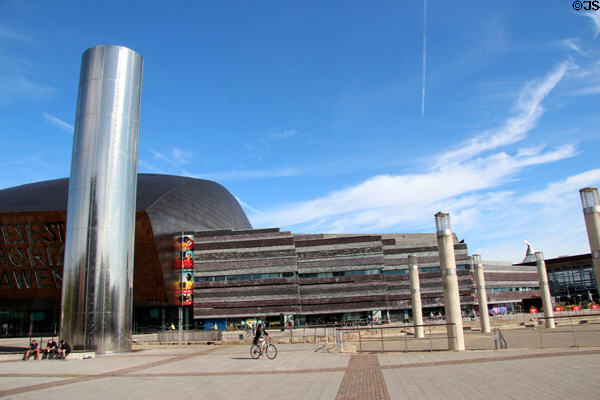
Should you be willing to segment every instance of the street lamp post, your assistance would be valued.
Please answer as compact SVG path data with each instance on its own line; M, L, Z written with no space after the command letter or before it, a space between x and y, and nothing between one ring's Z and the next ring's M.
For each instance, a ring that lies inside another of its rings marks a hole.
M444 304L446 316L446 322L449 324L447 328L449 350L465 351L461 308L454 250L454 243L450 223L449 214L438 212L435 217L440 265L444 296Z
M477 295L479 308L481 331L483 333L491 333L488 311L488 306L486 289L483 268L481 256L477 254L472 256L472 260L474 268L474 273L476 281Z
M588 237L592 258L595 277L597 285L597 290L600 296L600 202L597 188L588 187L580 190L580 195Z
M424 332L422 312L422 304L421 300L419 276L417 257L416 255L408 255L409 275L411 287L411 294L413 318L415 333L415 338L424 338Z
M545 326L551 329L555 328L555 322L553 317L553 313L548 282L545 262L542 252L535 252L536 260L536 264L537 268L543 307L544 308Z

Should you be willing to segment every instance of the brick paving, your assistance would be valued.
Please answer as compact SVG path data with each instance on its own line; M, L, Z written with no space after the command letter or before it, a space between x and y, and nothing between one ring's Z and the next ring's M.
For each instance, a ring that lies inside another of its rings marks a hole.
M275 360L251 360L247 345L170 347L146 346L143 350L125 354L101 355L89 360L8 362L0 363L0 397L15 399L128 399L142 397L149 399L184 397L220 399L236 399L249 397L321 400L344 399L462 399L563 399L567 398L600 399L600 348L574 349L533 349L496 351L426 352L370 354L340 354L320 345L304 344L277 344L279 354Z
M196 356L206 353L211 350L202 350L204 351L194 352L190 354L177 355L166 359L132 367L118 369L114 371L97 374L78 375L72 374L65 375L63 374L59 375L45 374L44 377L57 377L61 378L71 376L70 378L51 382L39 383L39 384L23 386L7 390L0 390L0 397L40 390L45 390L49 388L87 381L91 380L104 378L110 376L119 376L145 369L157 366L161 366L187 358ZM45 360L51 363L60 363L60 360ZM24 374L16 374L12 377L24 377ZM0 376L6 377L10 377L10 374L0 374Z
M389 400L390 398L377 355L368 354L366 355L352 355L349 361L344 377L337 394L336 400Z

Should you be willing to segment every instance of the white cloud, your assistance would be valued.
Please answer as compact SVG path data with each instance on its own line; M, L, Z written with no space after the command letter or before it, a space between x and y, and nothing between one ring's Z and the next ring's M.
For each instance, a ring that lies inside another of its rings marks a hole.
M189 163L192 158L192 154L190 152L183 150L179 148L173 148L167 156L162 153L149 148L149 150L152 154L154 158L165 162L173 166L179 166L183 164Z
M213 172L190 174L188 175L193 177L218 181L235 180L260 179L267 178L275 178L296 176L304 173L308 170L289 167L259 170L233 170L229 171Z
M515 106L516 116L510 118L499 128L491 130L468 140L453 150L447 152L440 157L439 161L440 165L462 159L472 157L480 153L523 140L527 132L535 127L539 118L544 112L541 103L544 99L565 75L569 69L574 68L573 62L565 61L547 75L540 81L529 83L521 92Z
M583 15L590 18L595 32L594 36L594 40L597 37L600 32L600 12L596 11L596 12L585 13L581 15Z
M298 132L295 130L284 130L282 131L269 134L269 137L274 138L288 138L297 136Z
M45 112L42 112L43 117L49 122L62 130L71 134L75 133L74 132L74 127L64 121Z
M178 164L183 164L187 163L192 159L192 155L191 153L181 149L177 148L173 148L171 152L172 157L175 163Z
M431 168L421 173L375 176L360 183L308 201L285 204L249 216L255 227L279 226L301 232L385 232L401 230L405 232L434 231L434 212L445 210L451 213L454 230L469 243L476 243L469 251L482 253L486 259L522 260L523 239L529 239L535 246L549 250L547 255L554 256L575 251L585 251L585 242L581 239L584 228L572 224L577 212L577 190L600 177L600 170L591 170L551 184L536 193L497 190L506 182L527 178L522 174L533 166L556 162L577 155L576 145L567 143L554 148L546 148L542 145L524 146L510 150L491 152L502 146L522 141L544 113L542 102L572 67L571 62L564 62L539 81L527 84L515 102L515 116L511 116L498 128L493 129L466 142L464 150L460 148L437 156ZM554 199L550 203L538 204L544 198ZM571 206L564 207L567 200Z
M251 206L240 199L239 197L235 196L234 196L240 205L244 208L256 214L261 214L263 213L259 210Z
M455 223L456 231L466 236L468 242L477 237L477 246L470 249L471 252L480 252L488 259L501 259L521 262L525 254L524 240L530 241L536 250L543 251L546 258L590 252L578 190L587 186L597 186L600 182L600 169L593 169L571 176L559 181L548 183L544 188L519 196L515 193L505 193L501 202L490 203L487 199L482 198L478 200L476 224L467 227L459 222Z
M0 24L0 38L4 39L9 40L28 43L32 41L31 40L30 38L26 36L16 32L12 30L7 26L3 24Z
M561 40L557 42L559 46L563 47L567 49L572 50L576 52L581 54L585 54L585 53L581 48L580 44L580 40L577 38L569 38L567 39Z
M138 158L138 171L141 172L150 172L154 173L165 174L165 171L162 170L147 162L140 158Z
M51 96L56 91L53 87L35 82L18 72L11 71L10 69L7 69L4 74L0 75L0 105L10 104L16 101L35 101L44 100Z
M54 87L35 82L30 76L35 67L31 62L20 58L0 53L0 106L20 101L35 101L44 100L51 96L55 91ZM17 42L18 45L31 42L30 38L12 30L4 24L0 24L0 41L4 47L11 42Z
M566 201L571 202L579 197L578 191L583 188L600 182L600 169L594 169L569 177L561 181L550 183L543 190L532 193L522 198L522 202L533 202L543 204L561 204Z
M314 226L315 221L321 221L320 226L328 231L339 230L366 231L370 229L385 229L401 223L407 225L419 225L419 221L441 208L448 209L452 203L458 204L470 201L465 196L478 191L493 188L507 181L516 173L526 167L560 160L574 155L575 151L573 146L567 145L553 150L521 152L513 157L503 152L461 163L444 164L422 174L392 175L382 175L371 178L357 185L307 202L287 204L263 214L252 217L253 223L258 226L297 225L310 224Z

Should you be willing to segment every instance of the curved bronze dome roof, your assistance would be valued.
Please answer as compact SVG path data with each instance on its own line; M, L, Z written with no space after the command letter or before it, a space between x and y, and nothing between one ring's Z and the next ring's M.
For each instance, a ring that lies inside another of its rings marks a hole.
M152 220L158 220L169 225L169 221L177 222L173 225L181 226L181 221L189 221L185 228L194 230L227 228L236 229L252 229L251 225L243 210L233 195L225 188L219 184L212 181L178 176L154 174L138 174L136 207L138 211L145 211ZM69 178L64 178L22 185L0 190L0 213L47 211L63 211L67 210L68 188Z

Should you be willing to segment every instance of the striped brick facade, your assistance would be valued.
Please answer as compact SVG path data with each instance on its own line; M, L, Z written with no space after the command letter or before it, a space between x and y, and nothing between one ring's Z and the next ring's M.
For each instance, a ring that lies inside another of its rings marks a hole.
M539 284L536 266L512 265L507 262L503 262L483 261L483 265L486 284L486 290L488 298L488 303L491 307L496 304L520 303L524 299L540 298Z
M335 314L390 310L407 310L411 309L407 259L409 254L416 254L419 262L423 305L424 309L444 306L436 235L432 234L404 234L342 235L326 234L298 235L274 229L232 231L228 230L195 232L194 272L195 280L194 305L194 318L242 318L258 316ZM473 304L472 279L469 270L467 246L455 240L455 250L462 305Z

